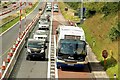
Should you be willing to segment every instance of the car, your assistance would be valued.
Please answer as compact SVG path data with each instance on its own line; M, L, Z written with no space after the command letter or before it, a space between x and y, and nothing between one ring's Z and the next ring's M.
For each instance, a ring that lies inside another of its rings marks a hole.
M53 11L54 12L59 12L58 8L54 8Z
M33 39L45 41L47 44L48 40L47 42L48 38L48 31L44 30L36 30L34 34L33 32Z
M9 8L7 6L3 6L3 8Z
M52 8L51 4L47 5L46 8L48 8L52 9Z
M49 3L48 1L47 5L51 5L50 1Z
M49 24L44 22L44 23L41 22L38 26L38 30L49 30L49 26L51 26Z
M54 4L54 7L58 7L58 4Z
M39 11L42 11L42 8L39 8Z
M39 25L41 23L48 23L48 21L45 15L41 15L41 17L39 21Z
M26 60L30 60L34 59L39 60L37 59L41 60L45 60L45 54L46 56L45 51L47 47L45 41L38 40L32 39L28 39L27 46L24 46L27 48L27 52L25 53L27 53Z
M52 6L51 8L50 6L46 8L47 13L48 12L51 12L52 8Z

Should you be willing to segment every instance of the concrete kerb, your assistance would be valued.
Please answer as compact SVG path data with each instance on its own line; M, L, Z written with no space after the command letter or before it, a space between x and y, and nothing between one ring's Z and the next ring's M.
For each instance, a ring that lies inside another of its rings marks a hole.
M47 80L50 80L50 60L51 48L51 41L52 29L52 23L53 17L53 13L52 11L52 15L51 18L52 16L51 21L50 28L49 35L50 33L49 38L49 43L48 56L48 65L47 76Z
M16 63L17 60L17 57L18 57L19 53L20 52L21 49L18 48L21 47L22 48L24 46L24 43L25 43L25 38L27 34L29 32L29 29L31 29L31 27L35 24L35 21L37 21L37 19L39 19L39 16L36 17L36 20L34 20L34 23L31 22L32 24L29 25L30 28L26 31L26 29L24 30L25 31L25 34L20 42L20 44L19 43L15 51L13 54L12 58L11 58L10 62L8 63L7 68L5 70L1 78L1 79L8 78L13 68L15 63ZM15 56L18 50L20 51L18 52L17 57L15 58ZM20 46L23 43L23 46ZM11 64L14 64L11 66ZM12 62L14 62L12 63ZM11 66L11 67L10 67ZM12 68L11 68L12 67Z

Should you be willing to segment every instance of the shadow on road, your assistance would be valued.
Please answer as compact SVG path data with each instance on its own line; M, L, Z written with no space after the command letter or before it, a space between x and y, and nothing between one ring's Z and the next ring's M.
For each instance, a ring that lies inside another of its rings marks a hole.
M62 71L67 71L72 72L70 71L77 72L89 72L89 70L88 65L85 65L85 66L81 68L79 67L75 67L71 66L62 68L61 67Z

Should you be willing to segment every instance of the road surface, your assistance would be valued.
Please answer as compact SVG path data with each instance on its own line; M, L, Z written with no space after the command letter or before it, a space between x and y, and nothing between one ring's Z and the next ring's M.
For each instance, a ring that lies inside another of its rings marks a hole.
M19 56L16 64L10 76L10 78L14 79L23 78L32 78L30 79L36 78L41 79L39 78L47 79L47 75L48 63L47 59L48 57L48 48L47 46L46 54L46 60L44 61L27 61L26 58L26 49L24 46ZM35 25L37 26L33 26L35 27L33 31L31 32L30 37L30 38L34 37L32 36L34 32L38 29L38 25ZM49 44L47 44L48 47ZM46 13L49 14L51 13Z
M1 58L2 55L2 59L4 59L5 58L7 53L6 52L11 48L15 41L18 36L19 32L19 25L21 24L18 23L14 25L11 29L4 33L5 34L0 35L0 54L1 52L0 56L0 60ZM28 20L26 20L26 24L28 25L36 15L39 11L39 8L42 6L43 2L40 2L33 12L25 18ZM22 32L25 28L25 20L23 18L22 22L22 25L21 30ZM0 64L2 64L1 59L0 61Z

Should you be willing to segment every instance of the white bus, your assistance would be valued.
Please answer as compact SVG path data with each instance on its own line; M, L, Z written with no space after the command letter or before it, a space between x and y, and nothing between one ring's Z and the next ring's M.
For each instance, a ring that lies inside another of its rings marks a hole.
M57 54L56 52L57 56L57 68L62 68L66 67L71 66L78 68L81 68L79 67L83 68L85 66L83 65L87 63L85 57L86 59L87 53L86 45L87 45L85 41L85 36L84 32L82 28L73 26L69 26L59 25L56 31L57 37Z

